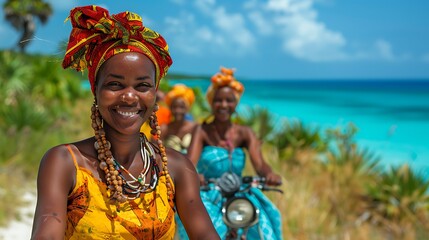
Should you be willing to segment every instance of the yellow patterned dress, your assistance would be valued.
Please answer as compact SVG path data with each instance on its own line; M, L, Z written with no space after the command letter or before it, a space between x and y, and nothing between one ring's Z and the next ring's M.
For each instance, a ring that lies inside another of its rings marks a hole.
M168 198L167 187L167 181L174 187L172 180L164 175L159 176L158 184L154 191L143 194L138 198L134 200L130 200L120 204L118 208L116 204L110 204L106 185L95 178L89 170L78 166L73 152L68 144L67 146L73 158L77 172L76 183L72 193L68 196L67 219L67 227L65 235L65 239L173 239L175 231L174 208L174 203L172 197Z

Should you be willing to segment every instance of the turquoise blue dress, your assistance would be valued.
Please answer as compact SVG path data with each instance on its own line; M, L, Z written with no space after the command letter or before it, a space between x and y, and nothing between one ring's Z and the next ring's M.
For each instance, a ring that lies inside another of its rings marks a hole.
M235 148L232 154L232 160L230 162L228 150L220 147L212 146L204 146L200 159L197 165L197 169L198 173L203 174L206 179L219 177L225 172L231 170L239 176L242 176L242 172L244 168L246 156L242 148ZM263 239L278 240L282 239L281 224L281 217L280 213L273 203L258 189L252 188L250 193L244 193L260 210L260 217L259 222L248 230L247 239ZM222 219L222 213L221 211L224 201L219 191L214 190L200 192L202 200L221 239L225 239L226 234L228 230ZM180 239L189 239L183 226L177 216L177 225L178 229L176 237Z

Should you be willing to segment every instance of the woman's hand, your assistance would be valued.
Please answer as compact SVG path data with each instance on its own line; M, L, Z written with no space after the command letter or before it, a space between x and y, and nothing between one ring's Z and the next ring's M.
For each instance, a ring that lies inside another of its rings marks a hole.
M266 183L267 185L278 186L282 184L282 180L281 176L273 172L268 172L270 173L266 174L265 179L266 177Z

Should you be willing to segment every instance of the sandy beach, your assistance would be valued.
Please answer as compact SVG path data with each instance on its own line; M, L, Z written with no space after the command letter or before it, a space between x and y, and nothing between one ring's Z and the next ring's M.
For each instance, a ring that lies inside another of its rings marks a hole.
M36 193L28 192L23 195L23 199L27 206L20 208L20 219L10 222L8 226L0 229L0 240L19 240L30 239L33 219L36 202Z

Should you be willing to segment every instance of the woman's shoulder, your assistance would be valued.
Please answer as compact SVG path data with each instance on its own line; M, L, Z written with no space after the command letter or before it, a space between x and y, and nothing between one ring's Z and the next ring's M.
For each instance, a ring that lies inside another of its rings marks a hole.
M179 178L181 174L185 173L190 168L194 168L194 167L191 161L183 154L171 148L164 148L166 149L167 159L167 167L169 172L170 172L173 179L177 179Z
M196 134L207 134L205 133L209 132L209 128L210 128L209 124L205 123L198 124L198 123L194 126L193 131L194 136Z
M185 124L186 130L192 131L193 129L199 125L197 122L193 121L185 121Z
M76 165L89 165L85 163L85 159L94 159L93 153L94 155L93 142L91 145L91 138L89 138L78 142L66 143L55 146L49 149L45 154L41 162L49 162L50 164L54 162L61 162L66 163L66 166L70 166L74 167Z
M257 140L256 134L254 132L251 127L243 125L237 124L235 124L234 127L235 130L234 133L237 144L237 146L242 147L248 148L253 141Z
M181 134L180 135L182 136L179 136L183 139L184 136L188 135L193 133L195 129L198 125L198 123L191 121L185 121L185 123L181 130Z
M173 162L174 165L174 162L179 162L179 163L183 161L187 160L186 156L180 152L171 148L167 147L166 150L166 151L168 162L169 165L171 161L172 162Z
M43 157L43 160L41 161L55 161L58 159L63 159L69 157L66 155L70 154L68 148L69 144L59 144L61 145L54 146L47 150Z
M250 137L254 132L251 127L244 125L238 124L234 124L234 128L235 128L237 133L242 136Z
M39 172L43 171L48 174L58 172L71 172L74 168L73 158L70 152L70 144L61 144L56 146L55 146L46 151L46 152L42 158L40 163L40 167Z

